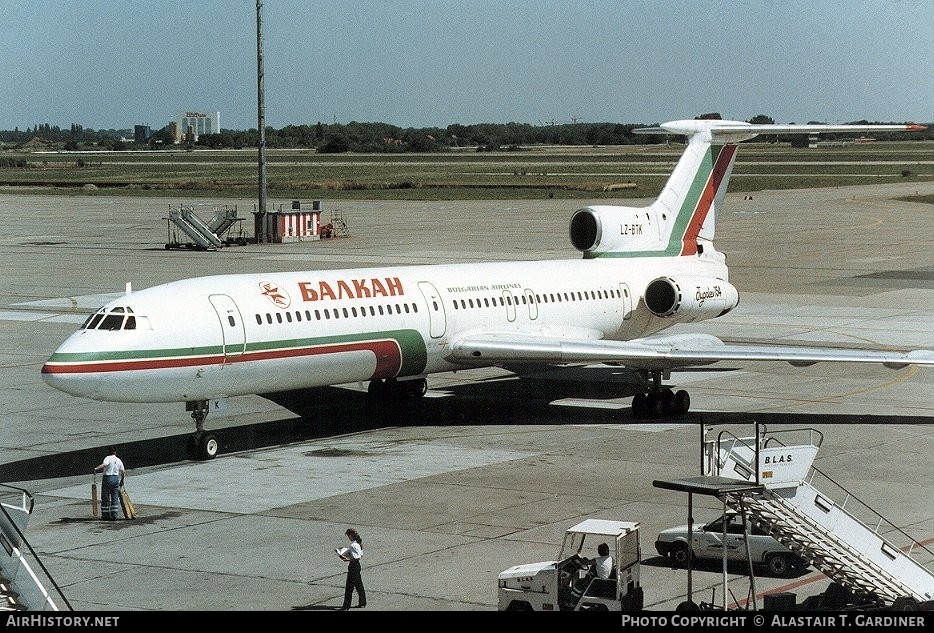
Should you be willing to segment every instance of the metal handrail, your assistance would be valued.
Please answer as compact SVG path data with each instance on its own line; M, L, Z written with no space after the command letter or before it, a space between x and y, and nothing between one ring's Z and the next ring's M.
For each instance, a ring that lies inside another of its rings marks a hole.
M879 512L861 500L839 483L812 463L804 480L822 495L828 498L838 507L855 520L880 537L887 543L901 551L917 564L931 572L934 567L934 551L888 520ZM787 445L774 435L781 433L808 431L810 444L819 448L824 438L823 433L816 429L806 427L780 430L769 433L762 424L762 448L768 447L769 443L774 441L781 446ZM746 440L755 438L739 438L729 430L721 430L717 437L716 444L718 455L720 455L723 436L732 436L740 445L758 452L758 447L751 446ZM829 494L813 483L817 475L837 489L835 494ZM870 514L866 520L846 506L856 503ZM908 542L904 548L893 543L889 535L895 532ZM931 558L928 562L920 562L916 554L918 549ZM818 440L816 444L812 441L816 433ZM837 495L841 493L842 501L837 501ZM722 465L718 457L718 470ZM870 520L875 523L875 528L871 526ZM881 534L884 528L887 535Z
M20 543L25 545L29 553L38 565L47 579L50 581L55 591L69 611L74 610L67 598L50 573L14 519L11 517L4 504L0 503L0 512L2 512L3 520L9 525L19 538ZM24 506L25 511L25 502L28 497L29 505L28 514L31 514L34 507L34 500L31 494L27 490L4 484L0 484L4 488L15 490L23 494Z

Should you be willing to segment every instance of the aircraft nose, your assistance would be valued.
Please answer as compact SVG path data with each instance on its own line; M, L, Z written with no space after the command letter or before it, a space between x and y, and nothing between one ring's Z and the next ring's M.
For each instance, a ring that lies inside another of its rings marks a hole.
M43 366L41 370L41 377L46 384L60 391L79 397L92 398L97 389L100 378L98 374L84 373L74 371L67 364L55 361L54 355Z

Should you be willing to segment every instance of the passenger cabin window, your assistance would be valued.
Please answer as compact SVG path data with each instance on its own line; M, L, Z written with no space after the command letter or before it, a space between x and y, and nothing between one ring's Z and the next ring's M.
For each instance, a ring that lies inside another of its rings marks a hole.
M419 312L417 303L402 303L372 306L350 307L314 310L314 319L319 321L323 319L327 320L345 318L360 318L367 317L367 308L370 316L375 316L377 312L381 315L404 314L415 313ZM280 324L307 321L312 321L312 314L311 310L299 311L290 312L275 313L275 320ZM93 329L95 324L102 320L107 315L100 311L87 319L84 328ZM123 329L135 329L136 325L136 317L129 315ZM262 325L264 321L264 314L256 313L255 318L258 325ZM274 322L272 313L265 313L265 320L269 325ZM145 317L140 317L141 327L149 328L148 321ZM233 315L228 315L228 320L233 328L236 324ZM478 298L477 307L482 306Z

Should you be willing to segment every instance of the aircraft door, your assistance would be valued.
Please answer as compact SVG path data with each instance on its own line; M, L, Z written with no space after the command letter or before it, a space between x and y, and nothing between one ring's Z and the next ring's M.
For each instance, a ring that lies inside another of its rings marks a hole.
M216 294L209 297L211 303L218 317L221 327L224 356L229 358L241 355L245 350L245 327L239 310L232 298L227 295Z
M538 306L534 292L526 287L523 292L526 301L528 306L529 312L529 316L530 320L536 320L538 316Z
M509 290L503 290L502 297L505 304L507 319L510 323L516 321L516 307L518 302L516 298Z
M432 338L439 338L445 335L446 327L446 318L444 305L436 288L429 282L423 281L418 283L418 287L424 298L428 309L429 319L429 333Z
M631 293L627 284L621 282L620 287L620 291L622 296L623 306L623 320L630 320L632 313L632 298Z

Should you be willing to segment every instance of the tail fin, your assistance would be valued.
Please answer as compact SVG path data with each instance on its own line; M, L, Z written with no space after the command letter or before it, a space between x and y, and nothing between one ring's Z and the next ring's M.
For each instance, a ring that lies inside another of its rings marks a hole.
M656 128L635 129L634 133L685 135L689 143L658 197L652 204L645 208L598 205L579 210L571 219L571 241L587 258L645 256L692 256L704 251L697 244L712 241L715 233L716 217L721 208L735 160L737 143L764 134L814 134L825 132L915 131L926 127L918 125L773 125L724 120L681 120L663 124Z

